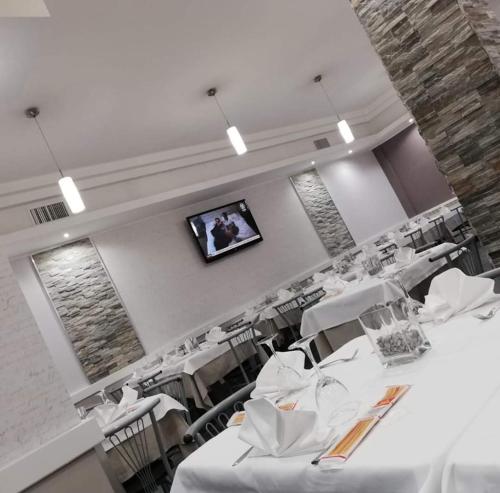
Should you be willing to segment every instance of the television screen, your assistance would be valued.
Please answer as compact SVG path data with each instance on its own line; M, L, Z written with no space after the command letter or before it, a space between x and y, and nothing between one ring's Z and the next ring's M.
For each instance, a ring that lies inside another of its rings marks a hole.
M250 245L262 241L262 236L248 207L245 201L241 200L224 206L203 212L186 218L202 253L206 261L210 262L216 259Z

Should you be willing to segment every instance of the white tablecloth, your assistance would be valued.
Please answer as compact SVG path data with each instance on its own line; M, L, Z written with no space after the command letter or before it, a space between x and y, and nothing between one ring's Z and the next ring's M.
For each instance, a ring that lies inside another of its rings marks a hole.
M387 370L381 366L375 354L366 355L366 340L364 336L338 351L348 355L357 344L365 349L363 356L349 363L331 366L326 372L342 380L355 396L371 402L379 395L383 385L408 383L413 385L408 393L372 432L340 470L322 471L309 463L315 454L284 458L260 457L248 458L234 468L232 464L249 446L237 438L238 428L228 429L210 441L189 457L178 467L172 493L231 493L235 492L286 493L310 492L319 493L440 493L444 467L447 457L462 434L500 386L500 333L496 321L480 322L468 314L453 318L444 325L426 329L434 348L420 360L411 364ZM468 489L468 493L476 493L476 489Z
M356 319L361 313L375 304L388 302L401 296L401 290L388 279L376 277L366 277L358 284L354 281L348 284L344 292L336 296L327 296L319 303L304 311L301 324L301 335L306 336L314 334ZM401 279L408 291L445 265L445 258L435 262L429 262L429 257L437 255L453 246L449 243L444 243L416 256L414 261L402 270ZM397 264L391 264L384 269L383 277L387 277L397 269Z

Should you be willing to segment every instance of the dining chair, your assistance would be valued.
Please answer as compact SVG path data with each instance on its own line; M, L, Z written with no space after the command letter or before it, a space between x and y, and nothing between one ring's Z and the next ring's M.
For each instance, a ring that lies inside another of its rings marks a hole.
M247 372L244 367L244 359L240 354L238 346L245 343L251 343L255 349L255 351L260 360L260 366L263 366L264 363L260 357L256 340L257 339L255 329L253 325L235 330L227 333L227 335L218 341L218 345L228 343L242 374L244 380L246 384L250 383L250 379Z
M455 213L458 220L458 225L452 228L452 232L457 238L464 241L471 232L471 228L470 224L463 214L463 206L459 206L450 210Z
M435 240L435 241L430 242L423 245L414 250L416 254L417 252L417 254L428 250L440 244L441 243L439 240Z
M500 293L500 268L496 268L491 270L478 274L478 277L493 279L495 281L494 290L495 293Z
M286 301L274 306L274 307L279 314L284 320L291 332L293 339L296 341L301 338L298 334L297 326L300 325L302 311L301 313L300 305L303 303L303 295L297 295L292 298Z
M168 376L158 380L157 382L143 389L143 397L149 397L161 393L168 395L179 402L188 410L186 418L188 424L191 424L191 418L190 416L187 398L184 386L182 374L176 374L174 375Z
M154 409L160 402L160 397L155 397L148 402L138 406L138 408L104 429L103 433L124 462L134 473L140 483L142 490L146 493L156 493L161 484L163 492L168 492L173 478L173 471L168 461L159 427L154 414ZM148 418L151 424L161 460L162 468L152 467L153 460L150 455L153 446L149 441L146 431Z
M326 293L323 288L319 288L309 293L302 295L302 302L300 306L302 312L314 305L318 303L323 297Z
M463 271L466 274L472 276L480 274L485 270L481 258L479 248L479 239L475 236L471 236L464 241L437 255L429 257L429 262L434 262L444 258L449 268L456 267Z
M419 228L415 230L405 234L404 235L405 238L410 238L412 245L414 249L418 248L418 246L426 243L423 233L422 229L420 226Z
M123 394L122 389L123 385L132 377L132 373L126 376L109 385L104 388L106 395L110 396L114 402L119 403L121 399Z
M384 267L392 264L395 263L396 259L395 258L395 251L392 251L380 259L382 264Z
M242 411L244 402L248 400L257 383L253 382L248 384L216 405L195 421L186 431L183 438L184 445L194 445L196 448L202 445L208 440L216 436L227 428L227 424L234 412Z

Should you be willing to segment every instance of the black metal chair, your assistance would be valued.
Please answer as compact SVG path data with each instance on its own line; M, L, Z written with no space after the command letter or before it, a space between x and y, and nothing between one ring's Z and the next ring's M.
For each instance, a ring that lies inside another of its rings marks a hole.
M463 206L458 206L450 210L455 212L458 218L458 225L453 228L452 232L455 236L455 237L461 241L466 239L469 234L471 234L472 230L468 220L464 217L463 212Z
M242 411L244 402L250 398L250 394L254 390L256 383L252 382L225 399L212 408L199 418L187 429L183 439L184 444L188 445L193 444L199 447L208 440L214 437L226 429L228 421L234 412Z
M302 295L302 302L300 308L302 312L314 305L318 303L323 297L326 293L323 288L319 288L309 293Z
M415 251L417 254L428 250L442 243L438 240L435 240L437 241L430 242L417 248Z
M121 458L134 473L140 483L143 493L157 493L160 484L164 492L168 492L173 478L173 471L168 461L159 427L154 414L154 409L160 402L160 398L156 397L142 405L135 411L128 413L124 418L120 419L103 430L103 434L108 439ZM157 469L153 470L151 454L152 446L148 441L147 427L145 423L147 415L149 417L159 451L163 468L159 474Z
M495 281L494 292L496 293L500 293L500 268L496 268L482 273L477 276L479 277L492 279Z
M405 234L404 235L405 238L410 238L413 248L416 249L421 245L426 243L423 233L422 228L418 228Z
M394 250L392 251L380 259L382 264L384 267L392 264L396 262L395 255L396 251Z
M249 341L254 346L256 354L260 357L256 340L255 326L251 325L250 326L241 328L228 333L224 338L218 341L219 345L226 343L228 343L242 374L246 384L250 383L250 379L247 372L244 367L244 358L239 353L238 346ZM261 366L265 363L261 360Z
M485 271L481 259L479 249L479 241L476 236L472 236L460 243L440 254L429 258L429 262L434 262L444 258L449 268L456 267L463 271L466 274L472 276L480 274Z
M189 424L191 423L191 419L189 413L188 403L184 386L183 379L181 374L176 374L161 379L155 383L143 389L143 396L147 397L162 393L170 396L182 404L188 411L186 418Z
M297 325L300 325L301 316L302 312L301 313L300 306L303 299L303 295L297 295L292 298L280 304L273 306L276 310L281 316L285 321L287 325L291 332L293 338L296 342L300 337L298 334Z

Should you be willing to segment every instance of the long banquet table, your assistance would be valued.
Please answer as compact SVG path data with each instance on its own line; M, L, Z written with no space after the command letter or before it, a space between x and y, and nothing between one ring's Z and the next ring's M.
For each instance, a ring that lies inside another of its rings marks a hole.
M351 391L354 397L372 403L385 384L411 384L412 388L371 433L341 469L324 471L310 464L314 454L283 458L263 457L249 457L236 467L231 465L249 446L238 439L238 429L233 427L209 441L178 466L172 491L176 493L192 492L215 493L230 492L293 493L306 492L433 493L440 493L446 463L469 425L486 409L490 400L500 388L500 332L497 318L482 323L468 313L453 318L441 325L426 324L424 328L434 347L417 362L385 370L370 349L366 336L357 337L327 359L351 355L355 348L359 348L361 356L349 363L334 365L324 370L343 381ZM473 462L477 449L465 448L456 463ZM450 493L466 491L499 491L495 489L450 489ZM477 310L484 314L490 307L484 306Z

